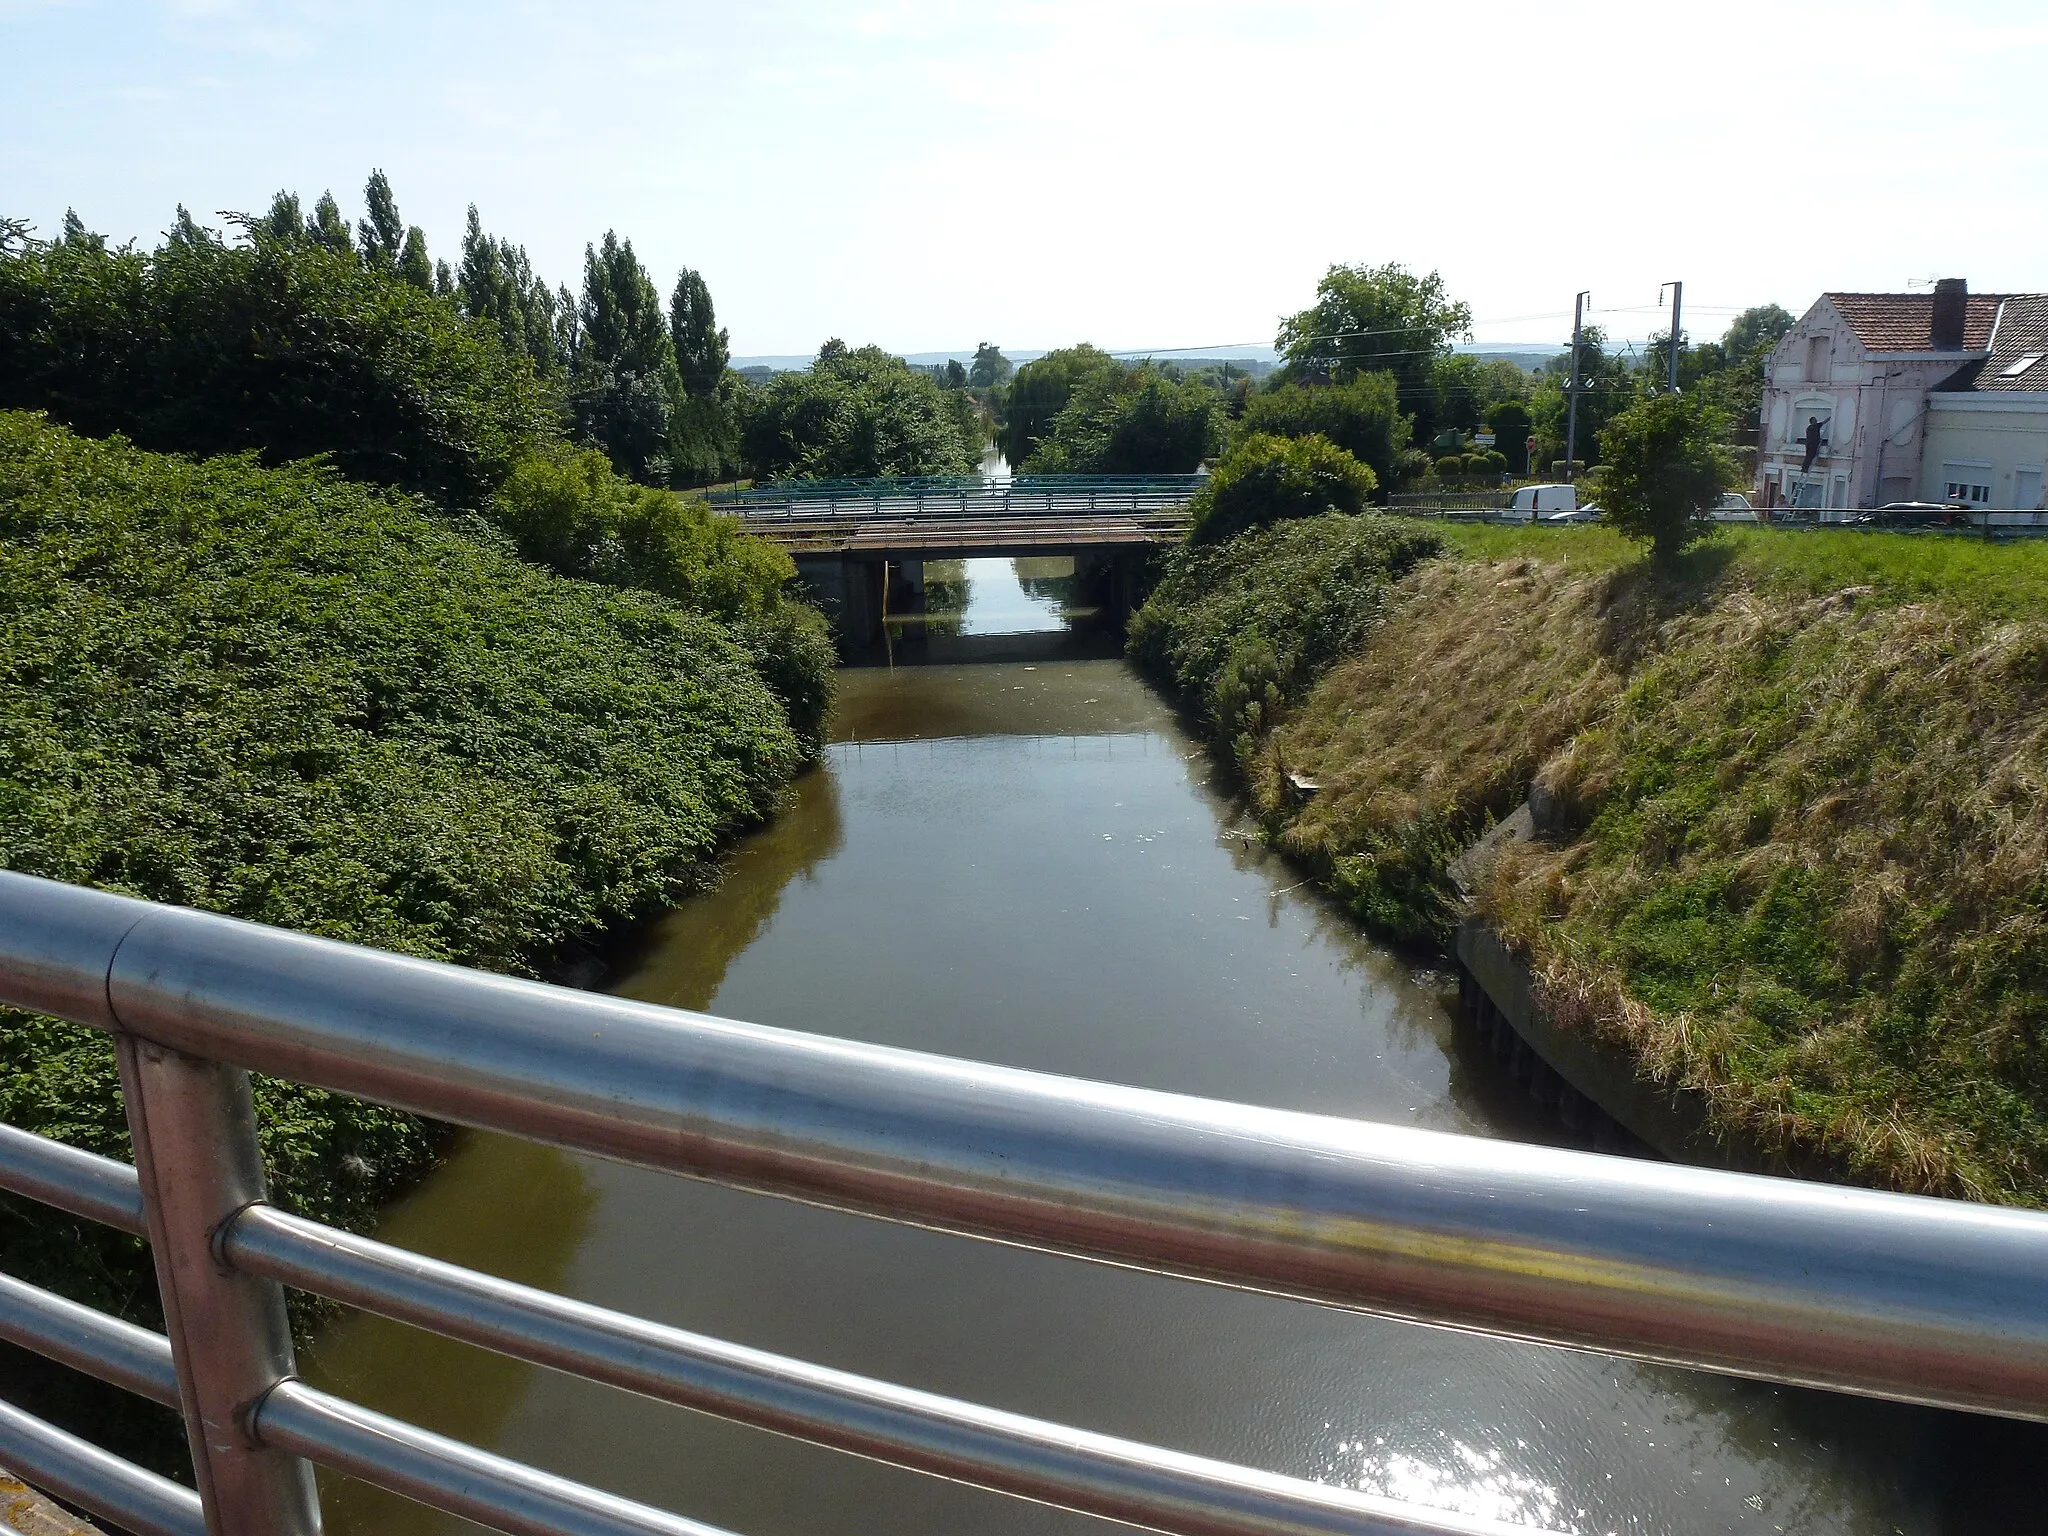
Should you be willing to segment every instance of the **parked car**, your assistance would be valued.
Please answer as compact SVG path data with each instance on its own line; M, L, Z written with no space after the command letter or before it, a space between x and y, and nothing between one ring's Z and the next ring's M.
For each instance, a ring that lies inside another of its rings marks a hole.
M1587 505L1545 515L1540 521L1549 524L1559 524L1580 523L1600 520L1603 512L1596 504Z
M1514 491L1505 511L1510 521L1525 517L1530 521L1551 520L1551 513L1576 511L1578 507L1577 490L1573 484L1552 484L1523 485Z
M1963 503L1898 502L1862 512L1848 520L1853 524L1868 527L1903 528L1952 527L1967 523L1970 508Z
M1717 522L1759 522L1757 513L1747 496L1736 492L1728 492L1722 496L1719 503L1709 514L1710 519Z

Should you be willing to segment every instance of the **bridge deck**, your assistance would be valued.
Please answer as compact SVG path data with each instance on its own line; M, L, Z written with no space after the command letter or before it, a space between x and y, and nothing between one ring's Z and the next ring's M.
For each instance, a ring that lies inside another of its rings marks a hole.
M1187 503L1203 481L1199 476L1076 477L997 481L963 480L800 483L713 496L714 504L738 517L751 532L805 555L1015 554L1171 542L1183 536L1189 524Z
M927 557L1015 554L1117 546L1141 546L1177 541L1189 527L1185 514L1167 513L1143 516L907 518L745 519L749 531L784 546L793 554L886 555L918 553Z

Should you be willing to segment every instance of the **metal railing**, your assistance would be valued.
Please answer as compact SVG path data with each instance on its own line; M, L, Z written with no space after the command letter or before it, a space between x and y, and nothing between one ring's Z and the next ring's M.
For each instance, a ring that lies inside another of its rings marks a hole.
M901 520L1171 513L1182 510L1207 477L1196 475L1123 476L1043 475L992 481L971 477L860 481L803 481L712 493L712 505L752 523L856 518Z
M342 1402L297 1380L283 1303L286 1285L626 1390L929 1474L1182 1536L1527 1531L1056 1425L706 1338L457 1268L296 1217L266 1202L246 1071L261 1071L454 1121L743 1189L1063 1254L1433 1324L1776 1381L2002 1415L2048 1420L2048 1215L1584 1154L1093 1083L719 1019L465 970L0 872L0 1000L114 1033L136 1167L0 1127L0 1188L150 1239L169 1332L159 1336L13 1280L0 1281L0 1336L182 1410L195 1462L196 1494L0 1404L0 1464L144 1536L308 1536L320 1526L310 1467L315 1462L510 1533L706 1533L706 1528Z

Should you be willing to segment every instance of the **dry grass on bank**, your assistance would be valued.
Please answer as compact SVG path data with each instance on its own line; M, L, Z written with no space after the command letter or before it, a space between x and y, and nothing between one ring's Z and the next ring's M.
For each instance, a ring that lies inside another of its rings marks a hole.
M1468 559L1418 570L1368 646L1332 670L1275 735L1260 796L1285 846L1308 857L1361 916L1398 935L1440 931L1450 911L1442 864L1540 779L1565 817L1553 845L1521 845L1494 866L1483 906L1538 969L1560 1019L1632 1048L1655 1079L1702 1094L1728 1132L1870 1183L1999 1201L2048 1204L2048 549L1905 537L1744 530L1697 554L1674 580L1654 577L1601 530L1457 530ZM1305 808L1288 809L1276 769L1284 765L1326 786Z

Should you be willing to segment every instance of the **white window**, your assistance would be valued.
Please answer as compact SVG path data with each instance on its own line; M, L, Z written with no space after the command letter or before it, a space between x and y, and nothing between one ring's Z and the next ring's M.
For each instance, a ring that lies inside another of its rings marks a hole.
M1831 348L1831 340L1827 334L1810 337L1807 343L1805 378L1807 382L1824 382L1828 377Z
M2003 370L2003 376L2009 378L2017 377L2027 371L2042 360L2043 353L2026 354Z
M1944 501L1964 503L1973 506L1989 506L1991 499L1991 475L1988 467L1965 466L1949 463L1943 465Z

